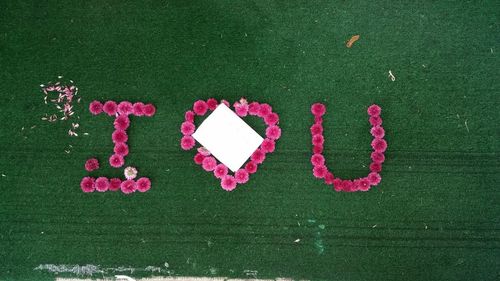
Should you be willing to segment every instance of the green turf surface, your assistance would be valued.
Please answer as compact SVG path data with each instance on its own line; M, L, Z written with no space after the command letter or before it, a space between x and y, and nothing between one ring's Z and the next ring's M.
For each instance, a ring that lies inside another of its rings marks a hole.
M174 276L247 276L248 270L258 272L258 278L290 277L317 280L495 280L500 275L500 214L499 199L500 161L499 5L497 1L258 1L145 1L141 4L124 1L5 1L0 2L0 138L0 225L0 280L51 280L55 275L33 269L41 264L90 264L112 267L168 266ZM280 115L283 134L276 148L249 183L230 193L220 190L218 181L192 162L193 152L181 152L179 127L184 113L196 99L214 97L235 101L242 96L271 104ZM126 197L122 193L84 194L79 189L80 179L87 174L82 165L88 157L97 156L105 167L92 175L116 176L121 173L105 164L112 151L112 119L105 116L92 117L86 109L93 99L153 102L157 107L155 118L133 118L129 129L131 153L126 162L153 180L151 191ZM310 104L320 100L327 105L325 128L327 163L339 177L352 178L366 175L370 149L366 107L375 102L382 106L389 147L381 185L366 193L347 194L334 192L312 176L310 162ZM38 85L54 79L58 74L77 82L83 102L75 109L80 116L80 132L89 132L89 136L67 137L67 123L44 124L39 118L47 111ZM355 33L362 37L349 50L344 43ZM394 82L387 77L389 69L397 76ZM71 143L72 153L63 152Z

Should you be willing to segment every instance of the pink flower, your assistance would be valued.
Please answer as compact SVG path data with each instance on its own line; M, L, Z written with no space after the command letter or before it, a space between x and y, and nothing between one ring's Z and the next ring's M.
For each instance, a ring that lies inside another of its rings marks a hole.
M136 187L139 192L144 192L148 191L151 187L151 183L149 179L150 178L143 177L141 178L139 178L136 182Z
M120 186L122 192L126 194L129 194L135 192L136 188L137 190L136 182L133 180L126 180L122 182Z
M324 178L326 184L329 185L333 184L333 180L335 179L334 176L331 172L327 172Z
M124 156L128 155L129 151L128 145L126 143L120 142L122 143L115 143L114 149L114 153L118 155Z
M143 116L144 114L144 103L140 102L137 102L133 104L133 108L132 111L133 115L138 116Z
M387 148L387 142L383 139L374 139L371 144L372 148L377 152L384 152Z
M248 109L248 113L253 116L255 116L259 114L260 110L260 104L256 102L252 102L251 104L250 102Z
M109 180L109 190L112 191L116 191L120 189L121 183L122 181L118 178L113 178Z
M385 135L385 130L380 126L374 126L376 127L372 127L370 131L371 135L376 138L383 138Z
M261 150L266 153L270 153L274 152L275 148L275 144L274 140L269 139L265 138L261 145Z
M91 102L89 106L89 109L92 114L95 115L102 113L103 109L103 106L101 102L95 100Z
M312 140L312 144L315 146L323 146L324 142L324 138L323 135L319 134L315 134L317 135L313 135Z
M344 180L342 184L343 184L343 190L347 192L353 192L354 190L354 185L352 181L350 180Z
M314 166L313 170L313 174L315 177L320 179L325 177L328 172L326 166Z
M281 130L278 126L274 125L270 126L266 129L266 137L270 139L275 140L279 139L281 135Z
M381 171L382 169L382 165L379 163L371 163L369 169L370 167L370 171L372 172L376 172L377 173Z
M267 125L274 125L278 123L279 119L279 118L278 114L274 113L270 113L264 117L264 120Z
M222 99L224 100L221 100L221 104L223 104L228 107L230 107L230 103L226 100Z
M195 145L195 141L193 137L189 136L183 136L181 140L181 148L184 150L188 150L192 149Z
M209 157L205 157L202 162L202 168L206 171L212 171L216 168L217 164L216 160L214 157L210 156Z
M257 170L257 164L251 161L249 162L245 165L245 170L250 174L252 174L256 172Z
M311 135L313 135L322 134L323 132L323 126L321 124L317 124L317 123L313 125L312 125L310 129Z
M234 105L236 114L241 117L243 117L247 116L249 107L248 104L244 104L236 103Z
M124 165L124 160L123 156L117 154L113 154L109 159L109 162L112 167L117 168L118 168Z
M313 166L324 166L325 162L325 160L324 156L318 153L314 153L311 158L311 162Z
M202 100L199 100L195 102L193 106L193 110L196 114L201 116L206 114L207 110L208 110L208 106L206 102Z
M152 104L147 104L143 106L143 112L145 116L150 117L151 117L155 114L156 110L155 106Z
M105 177L100 177L96 179L95 184L95 189L100 192L104 192L108 190L109 186L109 182L107 178Z
M370 185L375 186L379 184L381 180L381 176L376 172L371 172L367 177L367 179Z
M194 162L199 165L201 165L203 161L205 158L205 156L203 154L199 153L197 153L194 157Z
M259 164L263 162L265 159L265 154L261 149L257 149L251 156L251 160L255 163Z
M106 101L103 106L103 111L109 115L109 116L113 116L116 115L117 111L117 106L116 102L112 101Z
M223 177L221 181L221 186L224 190L228 191L231 191L235 189L237 183L236 182L235 178L232 176L227 175Z
M238 169L240 170L236 171L235 176L234 176L237 183L243 184L247 182L248 182L249 178L249 173L244 169Z
M181 131L183 135L190 135L194 133L195 129L195 125L193 123L185 121L181 125Z
M199 147L197 150L198 152L204 156L210 156L211 154L211 152L207 149L204 147Z
M97 159L95 158L91 158L86 161L85 166L86 171L90 172L95 170L99 169L99 163Z
M373 116L369 118L369 122L371 125L375 127L376 126L380 126L382 123L382 119L378 116Z
M218 101L217 100L213 98L209 98L206 103L209 110L213 110L212 111L216 109L218 105Z
M314 116L322 116L324 115L326 111L326 107L322 104L320 103L316 103L311 106L311 111Z
M95 190L95 183L94 178L90 177L84 177L81 182L80 185L81 188L83 192L87 193L92 192Z
M374 163L383 163L385 161L385 157L383 153L377 152L372 152L371 154L371 158Z
M367 111L369 115L370 116L379 116L381 112L381 108L378 105L374 104L370 106L369 106Z
M333 181L334 190L338 192L342 191L343 189L343 181L341 179L337 178L336 177Z
M269 104L265 103L261 104L260 103L260 107L259 111L258 116L262 117L266 117L268 115L272 113L272 108Z
M314 122L317 124L322 124L323 122L323 118L320 116L315 116L314 118Z
M220 179L227 175L228 173L228 168L223 164L218 164L213 171L215 176L215 177Z
M368 179L366 178L361 178L359 181L359 190L362 191L368 191L370 188L370 183Z
M195 113L192 111L187 111L185 114L185 121L189 122L194 123Z
M136 168L134 167L128 166L130 167L125 168L124 171L125 178L128 180L135 179L137 175L138 172Z
M124 130L115 130L112 134L112 139L114 143L122 143L127 141L128 140L128 136Z
M119 114L126 115L131 114L133 111L133 106L131 102L125 101L123 101L118 104L118 108L117 110Z
M319 145L321 146L313 146L313 153L317 154L321 154L323 151L323 145Z
M120 115L116 117L114 121L114 128L117 130L125 130L129 127L130 123L128 116L124 115Z

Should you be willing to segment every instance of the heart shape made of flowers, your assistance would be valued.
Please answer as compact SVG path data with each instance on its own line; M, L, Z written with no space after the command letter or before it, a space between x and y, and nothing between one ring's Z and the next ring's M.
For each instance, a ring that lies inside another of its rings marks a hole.
M236 171L234 175L230 175L228 169L224 164L220 163L213 157L209 151L202 147L198 148L193 160L196 164L201 165L204 170L208 172L212 172L216 178L220 179L222 188L227 191L231 191L235 189L238 184L243 184L249 181L250 174L256 173L258 166L263 163L267 154L274 152L275 148L275 142L281 137L281 130L278 125L279 121L279 115L272 111L272 107L266 103L253 102L249 103L246 99L241 98L240 101L233 103L234 112L240 117L253 116L261 117L267 126L266 131L266 137L258 149L254 151L249 160L244 167ZM212 98L205 101L201 100L194 102L192 110L188 110L185 114L185 119L181 126L181 130L182 136L180 144L182 149L188 151L195 147L196 142L192 136L196 129L194 122L195 116L204 116L207 112L215 110L220 103L224 103L227 107L231 107L228 101L223 100L219 103L216 99Z

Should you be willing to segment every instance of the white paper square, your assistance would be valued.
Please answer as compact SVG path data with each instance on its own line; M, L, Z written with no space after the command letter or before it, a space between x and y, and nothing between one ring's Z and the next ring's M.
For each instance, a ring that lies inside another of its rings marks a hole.
M234 172L241 168L256 149L260 146L263 141L262 137L245 122L234 112L224 104L220 104L202 123L192 136L197 141L204 147L211 152L212 155Z

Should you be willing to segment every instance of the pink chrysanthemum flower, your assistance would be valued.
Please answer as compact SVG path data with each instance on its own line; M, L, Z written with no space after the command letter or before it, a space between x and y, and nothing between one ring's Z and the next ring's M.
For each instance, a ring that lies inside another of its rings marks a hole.
M279 139L281 135L281 130L278 126L274 125L270 126L266 129L266 137L270 139L275 140Z
M183 135L192 135L194 133L195 129L195 125L193 123L185 121L181 125L181 131Z
M274 152L275 148L275 144L274 140L265 138L261 145L261 150L266 153L270 153Z
M369 168L370 168L371 173L372 172L376 172L377 173L381 172L382 168L382 165L379 163L371 163Z
M127 141L128 140L128 136L126 132L123 130L115 130L112 134L112 139L114 143L122 143Z
M149 178L143 177L141 178L139 178L136 182L136 189L140 192L144 192L148 191L151 187L151 183Z
M248 182L249 178L249 173L244 169L240 169L235 173L234 177L237 183L243 184L247 182Z
M328 172L327 168L324 166L314 166L313 171L314 178L315 177L320 179L325 177Z
M370 183L368 179L366 178L361 178L359 181L359 190L362 191L368 191L370 188Z
M128 155L129 151L128 145L125 143L115 143L114 149L114 153L119 155L124 156Z
M311 162L313 166L324 166L325 162L325 160L324 156L318 153L314 153L311 158Z
M97 159L95 158L91 158L86 161L85 166L86 171L90 172L95 170L99 169L99 163Z
M156 110L155 106L152 104L147 104L143 106L143 112L145 116L150 117L151 117L155 114Z
M205 156L203 154L199 153L197 153L194 157L194 162L199 165L201 165L203 161L205 158Z
M382 118L381 120L380 116L373 116L369 118L369 122L373 127L377 126L380 126L382 123Z
M211 152L207 149L204 147L199 147L197 150L198 152L204 156L210 156L211 154Z
M117 130L125 130L129 127L130 123L130 121L127 115L120 115L116 117L113 124L114 124L114 128Z
M144 108L145 104L141 102L137 102L133 104L132 113L133 115L138 116L143 116L144 114Z
M248 108L249 108L248 104L244 104L236 103L234 104L235 112L236 114L241 117L244 117L248 115Z
M121 183L122 182L121 179L117 178L113 178L109 180L109 190L112 191L116 191L120 189Z
M264 120L267 125L275 125L279 122L279 118L278 114L274 113L270 113L264 117Z
M341 179L337 178L336 177L333 181L334 190L338 192L342 191L343 189L343 181Z
M387 148L387 142L383 139L374 139L371 143L372 148L377 152L384 152Z
M237 184L235 179L233 176L227 175L223 177L221 181L221 186L224 190L229 191L231 191L235 189Z
M314 116L323 116L325 114L326 110L325 106L323 104L319 103L316 103L311 106L311 111Z
M228 173L228 168L223 164L218 164L215 168L213 172L215 177L220 179L227 175Z
M323 122L323 118L320 116L315 116L314 119L315 124L322 124Z
M195 113L196 114L200 116L205 115L208 109L208 106L206 102L202 100L199 100L195 102L193 106L193 110Z
M103 106L103 111L109 115L109 116L113 116L116 115L117 111L117 107L118 107L116 102L112 101L106 101Z
M370 117L371 116L379 116L381 112L381 108L378 105L374 104L370 106L369 106L367 110L367 111Z
M206 171L212 171L216 168L217 164L216 160L214 157L208 156L210 157L205 157L202 162L202 168Z
M259 164L263 162L265 159L265 154L261 149L257 149L251 156L251 160L255 163Z
M129 194L135 192L137 188L136 183L134 180L126 180L122 182L120 187L122 192L126 194Z
M125 101L119 102L117 110L119 114L126 115L128 115L132 113L133 111L133 106L131 102Z
M194 123L195 113L192 111L187 111L185 114L185 121L189 122Z
M374 126L376 127L372 127L370 131L371 135L376 138L383 138L385 135L385 130L380 126Z
M381 176L376 172L371 172L367 177L367 179L370 185L375 186L379 184L381 180Z
M248 113L249 114L253 116L255 116L259 114L260 110L260 104L256 102L253 102L249 104Z
M135 179L137 175L138 172L136 168L130 166L124 169L124 175L127 180Z
M312 144L315 146L323 146L324 142L324 138L323 135L319 134L315 134L317 135L313 135L312 140Z
M184 150L188 150L192 149L195 145L195 141L193 137L191 136L183 136L181 140L181 148Z
M321 154L323 151L323 145L319 146L313 146L313 153L316 154Z
M326 184L329 185L333 184L334 178L335 180L333 173L329 172L327 172L324 178Z
M212 111L216 109L218 105L218 101L217 100L213 98L209 98L206 102L208 109Z
M90 177L84 177L81 182L80 185L81 188L83 192L87 193L92 192L95 190L95 182L94 178Z
M312 135L322 134L323 132L323 126L320 124L315 124L310 127L311 136Z
M269 104L265 103L261 104L260 105L258 116L263 117L263 118L272 113L272 108Z
M109 186L109 180L105 177L100 177L96 179L95 184L95 189L99 192L104 192L108 190Z
M353 192L354 190L354 185L352 181L350 180L343 180L342 186L343 184L343 190L346 192Z
M385 157L383 153L377 152L372 152L371 154L371 158L374 163L383 163L385 161Z
M89 106L89 110L93 115L97 115L103 112L103 106L101 102L94 100L96 101L92 101Z
M250 174L252 174L256 172L257 170L257 164L251 161L249 162L245 165L245 170Z
M113 154L110 158L109 161L110 165L115 168L118 168L124 165L124 160L123 156L117 154Z

